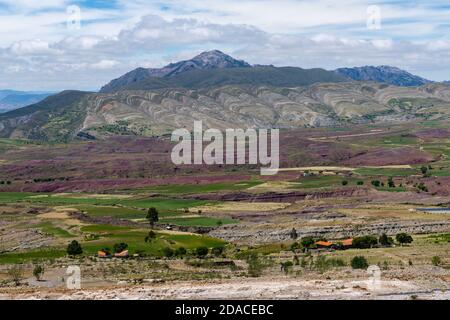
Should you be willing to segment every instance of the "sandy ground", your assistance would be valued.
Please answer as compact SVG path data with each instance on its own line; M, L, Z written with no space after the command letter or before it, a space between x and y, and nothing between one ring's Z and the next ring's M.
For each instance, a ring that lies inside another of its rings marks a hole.
M296 299L307 300L311 299L318 300L325 299L329 300L358 299L450 299L450 291L425 288L412 282L397 280L381 280L377 281L369 280L348 281L342 280L309 280L286 278L275 278L242 279L201 282L175 282L146 285L92 289L70 290L63 289L57 290L50 290L43 288L38 291L32 288L20 290L11 289L7 292L0 293L0 299L106 299L110 300L123 299L247 299Z

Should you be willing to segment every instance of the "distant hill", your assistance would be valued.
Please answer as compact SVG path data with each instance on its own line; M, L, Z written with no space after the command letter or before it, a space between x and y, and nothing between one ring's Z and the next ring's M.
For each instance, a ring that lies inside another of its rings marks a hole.
M139 135L150 136L166 134L177 128L192 128L194 120L202 120L205 128L290 128L347 125L351 123L376 123L393 121L398 122L429 119L446 120L450 119L450 86L436 83L417 87L401 87L373 82L355 81L351 82L317 83L308 86L290 87L281 87L253 85L228 85L196 89L176 88L145 90L122 90L112 93L93 93L73 91L67 91L49 97L39 103L0 115L0 137L26 138L44 141L69 141L76 138L86 139L103 138L112 135Z
M0 113L19 108L32 104L36 103L44 99L54 93L48 92L30 92L11 90L0 90Z
M64 91L60 93L50 96L35 104L0 114L0 131L3 136L16 136L45 141L65 141L73 137L74 132L78 132L86 116L86 109L82 102L82 98L88 94L87 92L73 91ZM46 126L49 126L44 130L42 128Z
M345 68L341 68L334 70L337 74L341 75L353 80L360 81L373 81L390 84L398 86L419 86L433 82L423 78L412 74L408 72L395 67L387 66L365 66L363 67Z

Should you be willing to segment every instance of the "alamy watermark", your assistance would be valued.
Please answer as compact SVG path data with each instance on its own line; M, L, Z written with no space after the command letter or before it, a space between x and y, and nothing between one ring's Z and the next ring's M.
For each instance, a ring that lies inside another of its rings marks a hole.
M77 30L81 29L81 8L75 5L71 5L66 8L67 18L66 22L67 28L67 29L72 30Z
M203 131L203 125L202 121L194 121L194 129L192 133L186 129L176 129L172 134L171 141L178 142L174 147L171 154L172 162L177 165L186 164L199 164L215 165L213 164L242 165L247 164L254 165L259 164L266 167L260 167L260 175L273 175L278 173L279 165L279 129L226 129L224 134L221 130L211 128ZM204 142L208 143L204 148Z
M381 7L377 5L372 5L368 7L366 11L367 15L366 25L368 30L380 30L381 28Z

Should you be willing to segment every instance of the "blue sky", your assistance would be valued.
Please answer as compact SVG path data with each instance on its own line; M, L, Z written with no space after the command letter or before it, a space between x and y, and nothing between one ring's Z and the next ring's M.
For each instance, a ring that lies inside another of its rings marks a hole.
M70 89L95 90L110 80L138 66L159 67L171 62L190 58L204 50L217 49L254 64L292 65L306 68L319 67L330 69L347 66L376 65L394 65L424 77L437 81L450 79L450 5L440 0L419 1L313 0L168 0L164 1L140 0L0 0L0 87L27 90L55 90ZM67 20L71 20L68 6L77 6L80 10L80 29L68 27ZM375 5L379 13L380 28L368 28L367 21L371 19L369 7Z

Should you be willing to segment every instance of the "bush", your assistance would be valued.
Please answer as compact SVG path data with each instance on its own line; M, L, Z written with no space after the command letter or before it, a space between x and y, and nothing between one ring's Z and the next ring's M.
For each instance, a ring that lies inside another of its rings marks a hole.
M421 169L420 168L422 174L425 175L427 173L428 169L426 166L422 166Z
M389 238L384 232L379 238L379 240L378 240L381 245L385 246L389 246L393 244L393 240L390 236Z
M389 189L390 188L395 188L395 183L392 177L389 177L388 182Z
M168 258L172 257L173 255L174 257L174 250L169 247L164 247L162 250L164 256Z
M401 245L413 242L413 239L409 234L405 233L400 233L396 235L396 238L397 242L401 244Z
M257 255L258 254L252 253L247 257L248 271L249 276L254 277L259 277L262 273L264 267Z
M128 244L121 242L123 243L118 243L114 244L113 249L115 253L120 253L124 251L128 248Z
M374 236L363 236L359 237L355 237L353 240L352 245L353 247L361 249L365 249L370 248L378 243L378 241L376 237Z
M308 248L312 246L313 244L314 246L315 241L313 237L307 236L309 237L306 237L302 238L300 242L301 244L304 248Z
M439 266L441 263L441 258L438 256L433 256L432 259L432 264L435 266Z
M371 184L375 187L380 187L381 183L379 180L374 180L370 182L372 183Z
M19 286L21 281L23 277L23 269L22 265L13 265L12 267L8 268L7 273L16 286Z
M67 250L67 254L71 256L79 255L83 253L82 248L80 244L75 240L74 240L68 245Z
M351 265L353 269L367 269L369 265L365 257L361 256L355 256L351 261Z
M187 254L187 250L183 247L180 247L175 250L175 255L178 256L183 256Z
M44 273L44 267L40 265L35 265L33 271L33 276L35 277L37 281L40 281Z
M201 246L203 247L200 247L196 248L196 255L200 258L205 257L208 253L209 251L207 247Z
M218 256L222 255L223 251L224 251L224 247L216 247L212 248L211 252L214 256L218 257Z
M145 238L145 242L150 242L154 239L156 238L156 234L155 232L151 230Z

